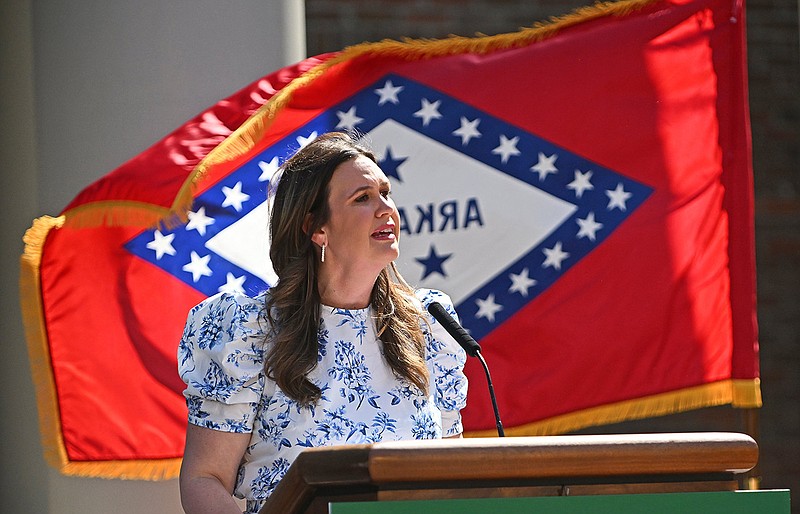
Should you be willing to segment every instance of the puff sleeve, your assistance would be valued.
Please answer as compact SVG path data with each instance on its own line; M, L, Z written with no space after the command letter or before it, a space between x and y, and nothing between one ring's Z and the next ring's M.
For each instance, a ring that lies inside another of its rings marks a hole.
M178 362L179 374L187 386L184 392L188 409L188 421L192 424L221 431L244 433L252 432L254 419L265 385L264 354L266 321L263 315L263 297L252 298L237 294L220 293L198 304L189 313L178 350Z
M439 291L422 289L417 291L417 297L422 303L427 319L427 324L422 325L426 344L426 357L431 379L431 386L435 403L442 415L442 433L444 437L457 435L463 432L460 411L466 405L468 381L463 371L466 360L465 352L437 321L427 311L427 306L432 302L438 302L458 321L457 315L450 297Z

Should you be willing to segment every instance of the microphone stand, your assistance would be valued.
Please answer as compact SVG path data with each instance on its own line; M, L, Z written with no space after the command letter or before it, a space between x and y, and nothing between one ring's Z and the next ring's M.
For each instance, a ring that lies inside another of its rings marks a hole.
M475 355L480 361L484 369L486 376L491 400L493 408L497 431L499 437L505 437L504 431L499 413L497 402L491 378L488 366L480 351L476 351Z

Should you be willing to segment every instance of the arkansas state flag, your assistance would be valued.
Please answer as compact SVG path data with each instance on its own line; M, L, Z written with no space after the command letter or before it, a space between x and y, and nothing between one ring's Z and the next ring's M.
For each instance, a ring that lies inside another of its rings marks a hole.
M486 37L365 44L315 58L268 76L206 111L142 154L83 191L58 218L40 218L26 235L22 295L47 455L64 473L145 478L175 477L182 451L186 417L182 383L176 372L176 348L189 307L221 290L256 293L276 283L268 258L267 196L273 174L284 159L319 134L333 130L355 131L373 148L391 181L401 220L401 271L412 285L444 289L453 298L464 325L480 343L493 374L500 409L508 434L553 434L595 425L715 405L760 406L755 310L753 214L743 8L729 0L637 0L598 5L517 33ZM494 420L481 365L468 362L471 391L463 417L468 435L492 435Z

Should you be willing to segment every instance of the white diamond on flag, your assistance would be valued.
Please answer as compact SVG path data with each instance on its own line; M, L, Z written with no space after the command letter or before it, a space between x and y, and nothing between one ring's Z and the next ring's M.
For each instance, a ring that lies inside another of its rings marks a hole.
M278 281L269 262L268 213L266 199L267 178L282 160L321 134L336 128L344 113L358 113L357 128L374 151L381 167L391 181L401 220L401 254L397 265L412 286L442 289L451 295L464 325L477 340L495 329L543 292L599 245L648 198L651 188L423 84L397 75L387 75L304 124L229 174L223 183L237 186L212 186L195 199L192 212L197 214L184 229L173 231L172 252L154 252L155 231L146 231L125 244L128 250L207 295L234 289L255 295ZM188 274L185 266L203 256L205 269L190 265ZM198 216L206 220L201 230L194 230Z
M401 253L397 264L405 278L414 285L446 290L457 304L469 296L476 285L485 283L527 253L575 212L575 206L438 142L392 120L387 120L367 134L380 162L389 150L393 156L410 156L402 165L402 180L393 180L392 196L401 212ZM432 245L440 255L451 254L440 270L426 275L425 265L415 259L428 257Z
M268 284L273 284L277 283L277 277L272 269L269 259L268 203L264 201L247 214L218 233L206 242L205 246L229 262L253 274Z

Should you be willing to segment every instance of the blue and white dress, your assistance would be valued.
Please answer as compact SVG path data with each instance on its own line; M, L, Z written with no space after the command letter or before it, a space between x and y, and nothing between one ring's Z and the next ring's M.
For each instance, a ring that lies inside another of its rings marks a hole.
M383 344L377 336L371 308L350 310L322 306L318 340L318 365L307 377L322 390L322 397L316 405L304 408L288 397L264 372L264 359L271 343L264 337L269 325L265 316L265 292L255 298L221 293L202 302L190 311L178 351L179 372L185 383L189 423L219 431L253 434L238 473L235 496L247 499L247 513L256 513L300 452L309 447L409 439L430 439L462 433L460 411L466 404L467 380L463 373L465 353L432 317L421 323L426 343L426 360L429 373L429 395L424 395L416 386L395 376L383 357ZM439 291L419 290L416 295L423 309L432 301L438 301L454 316L451 299Z

